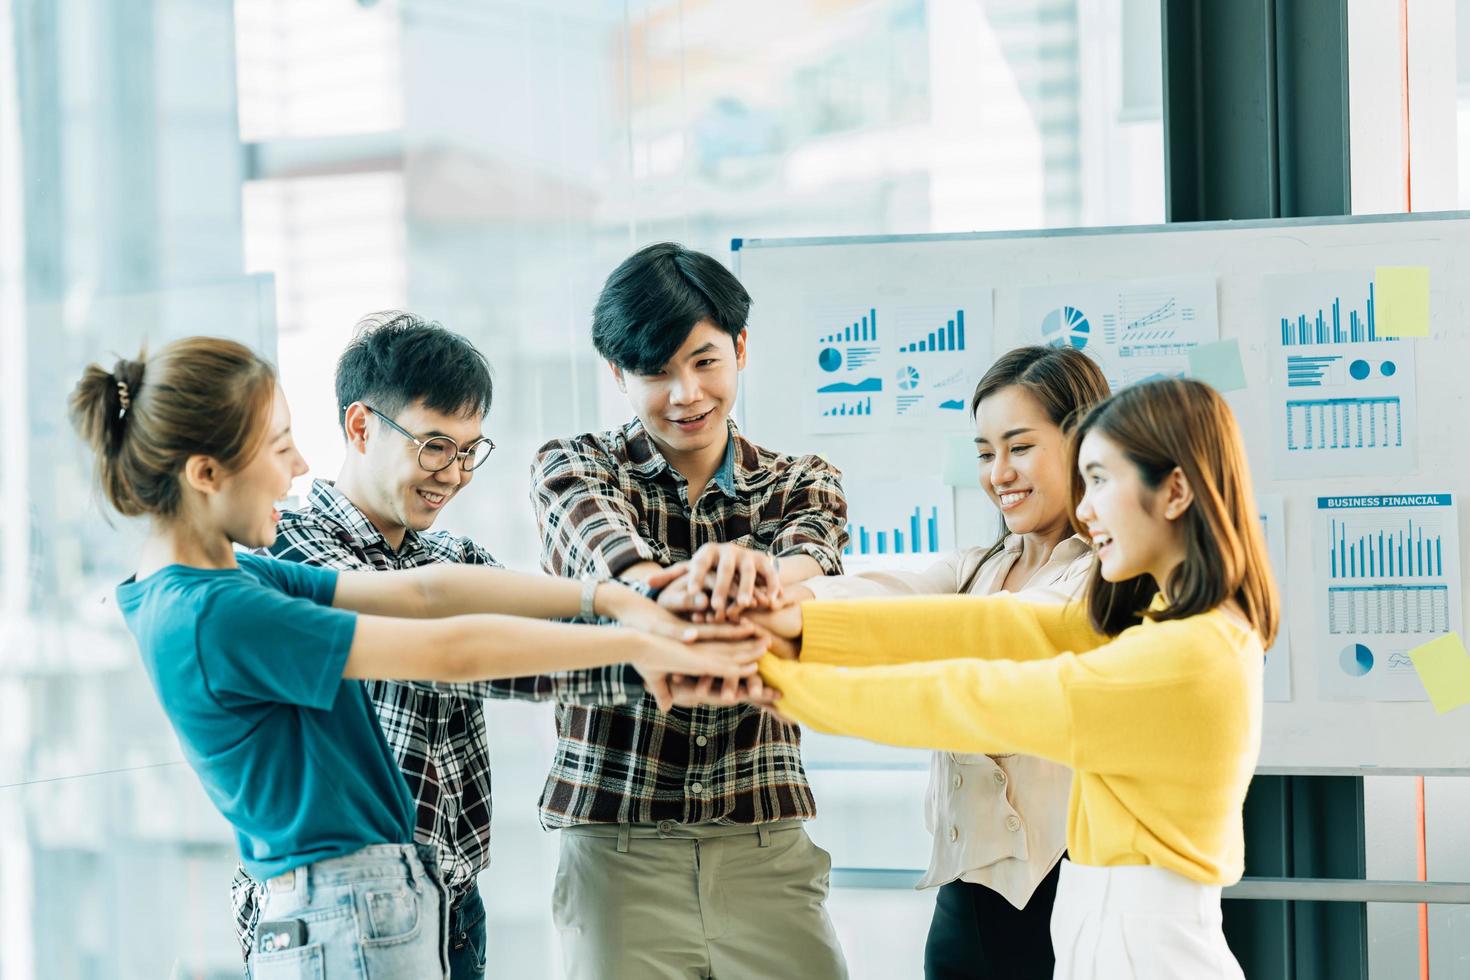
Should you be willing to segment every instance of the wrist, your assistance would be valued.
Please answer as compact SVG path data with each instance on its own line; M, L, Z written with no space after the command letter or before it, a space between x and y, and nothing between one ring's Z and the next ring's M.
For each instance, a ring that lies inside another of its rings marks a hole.
M594 583L591 600L591 608L597 617L619 620L628 612L632 604L642 599L638 593L623 584L613 581L603 580Z

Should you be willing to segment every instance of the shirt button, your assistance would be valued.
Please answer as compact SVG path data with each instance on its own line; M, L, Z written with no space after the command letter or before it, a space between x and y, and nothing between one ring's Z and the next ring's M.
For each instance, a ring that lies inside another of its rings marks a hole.
M1004 772L998 768L993 773L993 778L996 783L1002 785L1006 783L1007 777Z
M952 785L955 790L960 789L963 783L963 776L957 773L953 778Z
M1014 814L1006 818L1006 826L1008 830L1013 832L1017 831L1021 828L1022 822L1020 818Z
M953 842L957 841L959 834L957 826L951 826L948 833L949 840Z
M702 782L694 782L690 787L692 792L697 795L701 794L705 791Z
M703 747L707 745L708 741L707 737L703 735L698 735L695 740L697 746Z

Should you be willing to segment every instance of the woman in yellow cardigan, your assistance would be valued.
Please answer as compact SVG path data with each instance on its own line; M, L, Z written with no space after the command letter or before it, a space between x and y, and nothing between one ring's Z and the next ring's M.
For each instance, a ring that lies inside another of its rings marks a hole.
M898 745L971 753L1028 753L1072 767L1067 848L1052 920L1057 978L1242 977L1220 929L1220 887L1238 881L1243 869L1242 806L1260 748L1262 659L1278 628L1277 597L1260 533L1245 454L1230 408L1212 388L1194 381L1161 380L1127 389L1091 410L1072 433L1072 452L1085 486L1075 508L1077 529L1091 540L1098 558L1084 602L1047 606L994 595L806 603L754 618L790 642L782 657L766 656L761 668L766 684L780 691L779 712L812 728Z

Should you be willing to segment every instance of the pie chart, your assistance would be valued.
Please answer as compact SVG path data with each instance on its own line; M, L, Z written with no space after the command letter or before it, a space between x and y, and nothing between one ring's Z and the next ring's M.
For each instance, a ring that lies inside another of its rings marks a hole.
M898 371L896 379L899 388L903 390L912 390L919 386L920 376L916 368L909 366L905 366Z
M834 348L829 347L822 350L819 355L819 364L822 369L827 372L832 372L837 370L842 364L842 358L840 352Z
M1374 663L1374 656L1371 650L1362 644L1355 643L1345 646L1341 651L1339 657L1340 666L1344 672L1351 676L1363 676L1370 672Z
M1085 315L1077 308L1070 306L1063 306L1047 313L1042 320L1041 328L1042 340L1050 346L1061 347L1069 346L1078 350L1084 349L1090 338L1090 325Z

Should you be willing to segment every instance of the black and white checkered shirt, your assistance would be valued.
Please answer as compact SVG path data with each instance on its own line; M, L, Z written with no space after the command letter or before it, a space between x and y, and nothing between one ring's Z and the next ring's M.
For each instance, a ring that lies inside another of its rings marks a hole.
M687 501L687 481L669 465L637 419L619 429L549 442L533 463L532 495L543 543L542 568L558 576L617 575L642 560L667 565L687 559L706 542L730 542L778 556L809 555L828 574L839 574L846 535L846 503L838 471L819 457L777 454L745 440L731 424L727 454L719 471L697 501ZM558 745L541 803L542 825L552 829L590 823L655 822L754 824L815 816L815 806L800 759L800 730L753 706L705 706L661 712L646 695L620 706L558 705Z
M463 684L380 681L364 682L377 710L383 733L397 760L417 806L415 840L435 847L439 870L453 897L463 892L488 864L491 816L491 772L483 705L483 698L566 701L583 704L619 705L638 700L644 695L641 679L630 665L617 666ZM498 565L489 553L469 539L444 532L408 533L395 551L362 512L328 481L316 480L304 508L283 514L270 554L280 559L345 570L398 570L438 563ZM262 887L239 868L232 884L237 930L244 951L252 941Z

